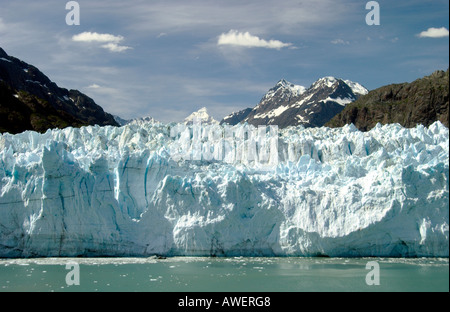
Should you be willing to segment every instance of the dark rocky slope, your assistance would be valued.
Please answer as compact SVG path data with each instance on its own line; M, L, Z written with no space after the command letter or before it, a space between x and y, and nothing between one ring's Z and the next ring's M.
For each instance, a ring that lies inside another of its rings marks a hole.
M340 127L352 123L362 131L367 131L371 129L378 123L385 124L394 123L398 123L405 127L410 128L414 127L419 124L428 126L438 120L448 127L449 125L449 70L445 71L437 71L430 75L410 83L394 84L382 87L372 91L350 104L346 106L344 110L333 118L326 126L331 127Z
M113 116L107 113L89 97L76 90L69 90L59 87L35 67L7 54L4 50L0 48L0 132L19 133L28 130L43 132L51 128L62 128L70 126L77 127L97 124L103 126L108 125L119 126Z

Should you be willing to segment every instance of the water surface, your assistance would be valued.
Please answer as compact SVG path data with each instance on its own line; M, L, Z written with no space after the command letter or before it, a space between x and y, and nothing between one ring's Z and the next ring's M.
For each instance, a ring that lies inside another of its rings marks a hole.
M213 258L179 257L163 259L154 258L58 258L36 259L0 259L0 291L66 292L86 291L113 292L118 291L135 292L313 292L411 291L449 291L449 258L392 259L388 258L244 258ZM376 281L374 267L366 267L367 263L375 261L379 266L378 285L369 285Z

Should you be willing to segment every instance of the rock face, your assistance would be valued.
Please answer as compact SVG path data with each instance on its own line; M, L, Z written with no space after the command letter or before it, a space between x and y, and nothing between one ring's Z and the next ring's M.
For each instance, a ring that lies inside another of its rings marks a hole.
M29 131L15 135L0 133L0 257L148 256L153 255L220 256L324 256L449 257L449 130L438 121L427 128L420 126L410 129L395 125L378 126L368 132L360 132L352 124L339 129L292 127L275 132L264 149L266 132L257 141L252 133L260 129L247 125L228 126L204 125L200 130L192 126L146 122L129 124L123 127L90 127L57 129L41 134ZM199 160L189 160L195 151L202 151Z
M285 80L281 80L271 89L266 93L258 105L254 109L249 108L232 114L226 117L222 120L221 124L227 124L234 125L245 122L254 126L263 125L276 125L281 128L292 126L302 125L306 127L321 127L337 114L343 110L345 106L355 100L360 96L369 92L364 87L357 83L347 80L338 79L333 77L325 77L318 80L308 88L293 84Z
M245 120L248 115L252 112L253 109L252 108L248 108L237 112L234 112L223 119L220 123L221 125L226 124L231 125L233 126L238 124L244 120Z
M111 125L118 126L112 115L107 113L90 98L77 90L69 90L59 87L35 67L6 54L4 50L0 48L0 132L20 133L26 130L34 130L42 133L51 128L62 128L70 126L77 127L89 125Z
M363 131L367 131L371 129L378 123L385 124L394 123L398 123L403 126L410 128L420 124L428 126L438 120L447 127L449 126L449 70L445 71L436 71L431 75L417 80L411 83L396 84L385 86L370 92L353 103L349 104L345 109L331 120L326 126L335 127L339 127L352 123L359 129Z

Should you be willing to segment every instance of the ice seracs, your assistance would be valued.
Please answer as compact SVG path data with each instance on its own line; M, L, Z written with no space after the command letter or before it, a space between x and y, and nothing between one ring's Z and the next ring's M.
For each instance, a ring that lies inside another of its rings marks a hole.
M154 118L150 116L137 118L131 119L126 119L119 117L121 116L114 115L113 116L115 120L119 125L120 126L124 126L128 124L138 124L138 125L146 123L157 123L160 121L158 121Z
M152 255L219 256L318 256L449 257L449 130L438 121L429 127L403 128L397 124L376 127L368 132L360 132L352 125L334 129L320 128L289 127L271 135L269 129L259 130L248 124L235 126L203 125L199 131L195 125L152 123L148 122L117 127L90 127L50 130L43 134L28 131L17 135L0 134L0 257L148 256ZM263 143L267 136L274 145ZM265 158L260 155L268 150Z

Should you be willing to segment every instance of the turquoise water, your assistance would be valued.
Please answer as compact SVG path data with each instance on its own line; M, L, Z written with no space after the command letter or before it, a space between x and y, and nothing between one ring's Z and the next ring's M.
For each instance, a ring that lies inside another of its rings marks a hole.
M449 259L433 259L349 258L212 258L176 257L167 259L145 258L79 258L17 259L0 259L0 292L20 291L45 292L73 292L84 291L113 292L117 291L134 292L307 292L311 291L329 292L428 291L449 291ZM378 272L375 266L366 267L368 262L375 262L379 265Z

